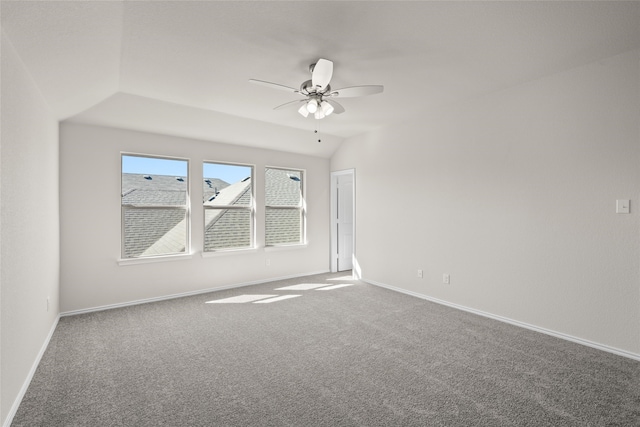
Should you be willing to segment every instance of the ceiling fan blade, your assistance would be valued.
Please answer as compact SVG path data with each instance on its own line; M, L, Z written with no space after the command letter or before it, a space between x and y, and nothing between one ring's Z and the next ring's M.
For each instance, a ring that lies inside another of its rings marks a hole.
M352 97L357 97L371 95L383 92L384 87L381 85L365 85L361 86L356 86L344 88L332 91L331 92L330 96L335 97L345 98Z
M323 59L319 59L313 68L312 75L312 84L314 88L318 88L322 89L326 88L329 84L332 77L333 71L333 62L329 60Z
M275 107L274 106L274 110L276 110L291 107L298 106L299 104L308 101L305 99L301 99L303 100L297 100L288 102Z
M252 79L250 79L249 82L261 85L275 89L284 90L289 92L300 93L299 90L291 87L274 83L260 80Z
M333 100L329 99L325 99L325 101L329 103L334 108L333 113L336 114L340 114L344 112L345 112L345 110L343 106L337 102Z

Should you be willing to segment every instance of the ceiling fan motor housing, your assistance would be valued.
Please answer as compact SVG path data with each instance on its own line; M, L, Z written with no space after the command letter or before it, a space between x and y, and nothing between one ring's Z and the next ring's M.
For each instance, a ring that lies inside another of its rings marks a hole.
M330 92L332 88L328 85L321 91L317 91L319 90L315 87L314 87L311 80L306 80L308 81L303 82L300 87L300 92L306 95L313 95L311 94L323 95Z

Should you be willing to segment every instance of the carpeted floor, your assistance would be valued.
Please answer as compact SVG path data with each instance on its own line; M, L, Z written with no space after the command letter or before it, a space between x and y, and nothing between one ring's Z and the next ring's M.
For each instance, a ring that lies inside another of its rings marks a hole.
M356 281L340 278L344 275L320 275L81 315L62 318L11 426L451 426L640 426L640 362L628 359ZM252 302L225 301L206 303L243 295L260 295ZM276 289L300 284L302 289Z

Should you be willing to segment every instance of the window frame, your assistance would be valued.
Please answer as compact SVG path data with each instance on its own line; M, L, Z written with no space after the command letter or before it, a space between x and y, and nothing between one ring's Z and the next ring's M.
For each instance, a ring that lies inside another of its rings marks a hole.
M233 252L254 250L256 246L256 218L255 175L256 164L209 160L202 160L202 175L201 179L204 183L204 168L204 164L213 164L231 166L249 167L251 170L250 204L246 205L229 205L207 206L203 197L202 204L203 209L202 254L207 255ZM206 210L230 210L248 211L250 215L250 242L248 246L207 250L205 246L206 236ZM201 193L204 197L204 185ZM235 183L228 183L231 185Z
M264 192L265 197L264 204L265 209L264 213L265 217L264 230L265 234L264 236L265 248L275 248L298 247L307 245L307 235L306 231L307 221L306 215L307 211L306 200L306 169L289 167L275 166L265 166L264 171ZM299 172L301 177L300 181L300 204L296 206L271 205L267 204L267 181L266 177L268 169L272 169L284 171ZM300 212L300 240L297 242L292 242L269 244L267 242L267 228L266 224L267 212L268 209L281 210L295 210Z
M172 259L186 257L191 257L191 237L190 180L190 159L181 157L149 154L125 152L120 152L120 205L121 209L120 240L120 263L124 265L147 261L151 262L166 259ZM186 184L185 205L164 205L160 204L156 205L146 204L142 205L129 203L125 204L121 201L126 194L122 194L123 162L123 157L138 157L154 159L183 161L186 162ZM125 213L128 209L154 209L181 210L185 212L185 248L183 252L173 252L159 255L139 256L130 257L125 256Z

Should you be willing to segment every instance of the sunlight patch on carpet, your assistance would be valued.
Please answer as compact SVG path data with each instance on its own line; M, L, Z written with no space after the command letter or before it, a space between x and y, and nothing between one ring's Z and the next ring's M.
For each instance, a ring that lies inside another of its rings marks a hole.
M326 284L296 284L298 285L294 285L278 288L274 289L276 290L309 290L318 288L326 286Z
M232 297L217 300L207 301L206 304L221 303L242 303L251 302L268 298L277 297L277 295L253 295L247 294L249 295L243 295Z
M314 289L319 291L322 290L331 290L340 288L344 287L353 286L353 284L339 284L326 287L324 287L316 289Z
M270 303L284 300L301 296L302 295L282 295L284 296L280 296L272 298L262 300L253 302L254 304L263 303Z

